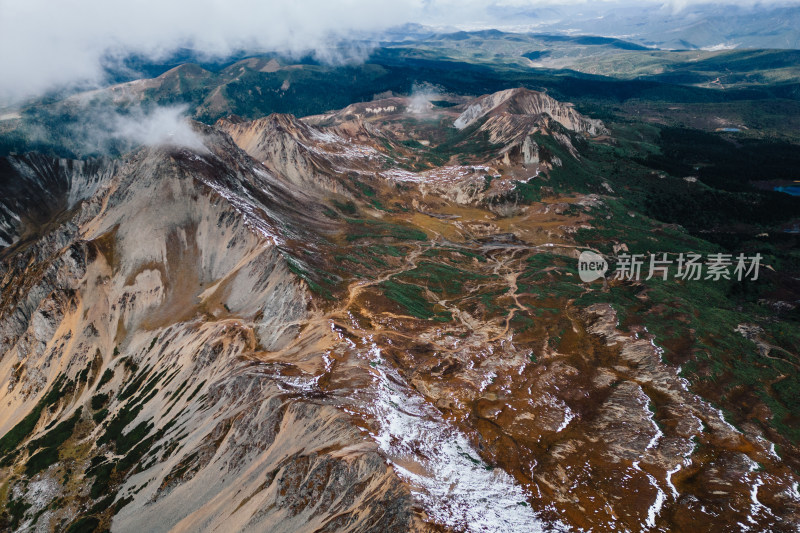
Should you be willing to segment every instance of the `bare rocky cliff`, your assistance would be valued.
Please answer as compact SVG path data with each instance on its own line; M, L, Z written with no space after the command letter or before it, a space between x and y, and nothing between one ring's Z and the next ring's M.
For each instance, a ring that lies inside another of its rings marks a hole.
M0 246L8 246L21 238L23 227L37 227L69 212L81 201L90 198L105 180L113 173L115 166L112 162L104 160L91 160L81 161L53 158L34 153L20 156L13 156L0 160L0 190L4 191L0 199Z
M502 113L518 115L548 116L570 130L591 135L597 135L607 132L600 121L586 117L577 112L571 105L560 102L543 93L524 89L509 89L484 96L466 105L464 110L454 123L455 127L461 129L468 127L484 117L495 116Z

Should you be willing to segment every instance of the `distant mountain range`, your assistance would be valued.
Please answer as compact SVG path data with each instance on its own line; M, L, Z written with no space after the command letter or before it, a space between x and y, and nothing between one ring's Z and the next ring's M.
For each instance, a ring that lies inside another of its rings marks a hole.
M800 4L741 6L717 3L690 5L678 10L675 5L665 4L660 7L651 3L626 4L598 2L571 6L525 7L496 7L490 26L510 31L559 33L573 36L584 35L615 37L650 47L665 49L684 49L769 48L800 49ZM418 39L441 31L418 25L407 25L387 33L389 39ZM481 29L478 24L459 29ZM445 30L449 33L456 29L451 27Z

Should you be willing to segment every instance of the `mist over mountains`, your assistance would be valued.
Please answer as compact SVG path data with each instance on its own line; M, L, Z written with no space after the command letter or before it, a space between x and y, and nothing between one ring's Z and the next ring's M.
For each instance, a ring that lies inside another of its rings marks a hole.
M38 1L23 3L7 0L0 3L0 49L7 51L0 56L0 107L53 90L98 87L127 74L131 79L147 76L148 71L134 69L142 63L170 63L181 57L202 63L221 64L228 59L273 51L295 59L307 56L326 64L342 64L365 61L379 43L463 30L499 29L511 31L618 37L650 47L673 49L722 48L796 48L800 39L800 8L796 2L764 3L741 2L697 3L687 1L630 3L617 1L588 4L577 2L522 2L516 1L455 3L443 0L423 3L407 0L379 4L354 0L341 7L308 1L290 6L274 2L261 3L239 0L223 8L210 2L195 4L149 2L118 6L100 2L83 2L81 10L60 5L50 6Z

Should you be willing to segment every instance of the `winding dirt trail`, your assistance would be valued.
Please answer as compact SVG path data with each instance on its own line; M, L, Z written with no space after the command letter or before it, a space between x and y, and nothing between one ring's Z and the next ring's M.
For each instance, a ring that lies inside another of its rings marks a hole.
M406 256L406 264L396 269L390 270L385 273L380 277L372 280L361 280L353 282L348 286L348 296L342 305L338 310L333 311L327 315L330 318L345 315L356 299L364 289L387 281L394 276L412 270L416 267L419 256L425 251L433 247L433 243L427 247L418 244L411 253Z

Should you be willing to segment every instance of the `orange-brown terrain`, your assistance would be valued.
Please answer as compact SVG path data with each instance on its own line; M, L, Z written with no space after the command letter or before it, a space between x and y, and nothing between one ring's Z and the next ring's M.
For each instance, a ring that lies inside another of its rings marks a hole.
M701 244L681 231L618 207L613 185L604 181L604 195L564 191L555 176L583 162L585 146L614 149L613 130L542 93L517 88L474 99L453 96L449 107L394 96L303 119L277 114L253 121L222 119L213 127L194 124L199 144L145 147L118 160L67 161L32 155L8 157L3 164L0 265L0 529L19 531L796 531L800 524L800 453L791 439L769 425L770 408L756 397L703 380L706 347L730 354L760 353L796 367L797 353L765 342L745 314L730 310L720 337L683 283L611 280L581 283L576 256L597 243L586 235L605 235L618 251L655 236L694 249Z

